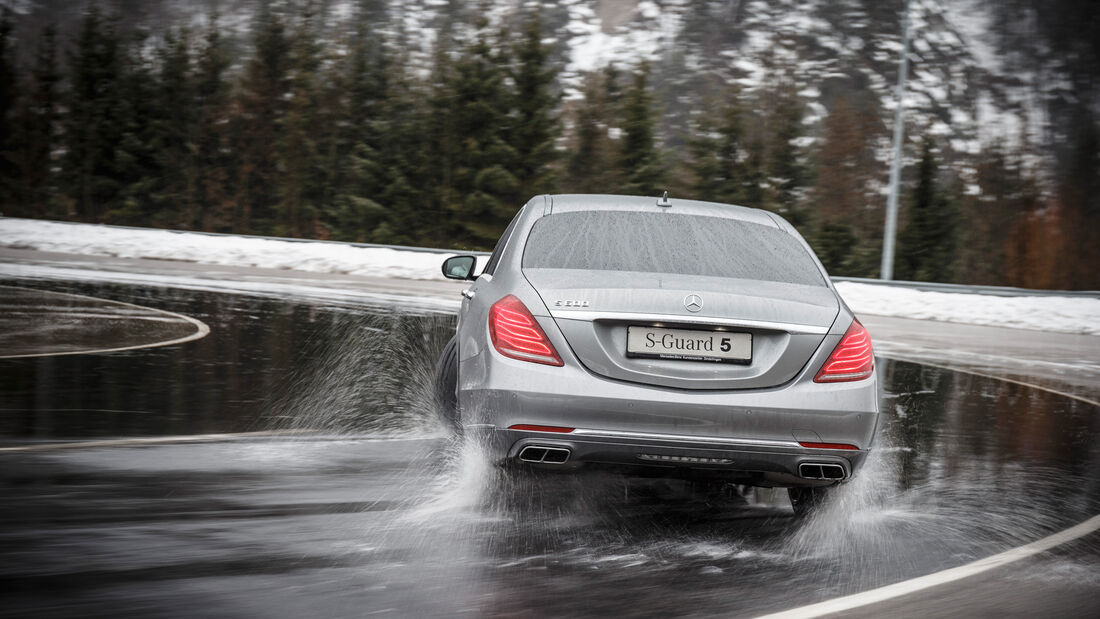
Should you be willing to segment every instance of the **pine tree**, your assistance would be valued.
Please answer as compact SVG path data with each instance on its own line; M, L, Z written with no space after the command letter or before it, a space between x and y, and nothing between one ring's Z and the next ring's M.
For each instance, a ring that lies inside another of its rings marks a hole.
M801 227L805 221L799 205L801 190L805 183L805 174L795 140L802 135L802 105L791 83L779 85L777 100L771 111L768 121L771 136L767 164L767 172L773 191L773 199L770 207L786 218L797 227Z
M1071 150L1067 162L1059 178L1058 193L1065 210L1066 232L1064 236L1069 247L1081 257L1068 268L1067 285L1077 289L1097 290L1100 286L1100 245L1095 239L1096 230L1100 229L1100 130L1097 126L1097 118L1085 107L1079 113L1077 124L1081 129L1071 139Z
M616 126L621 119L620 114L622 106L624 94L621 77L622 72L613 62L603 68L602 72L603 98L604 104L608 109L608 113L609 117L616 121Z
M899 279L917 279L924 263L931 251L927 228L936 200L936 163L932 153L932 142L925 139L921 147L921 163L917 165L916 182L909 208L909 222L904 227L899 235L898 244L898 261L895 265Z
M387 218L373 233L373 240L382 243L415 244L437 244L431 235L441 218L431 211L430 168L427 164L430 144L436 138L427 128L429 124L425 102L428 98L423 84L412 79L407 72L406 63L395 60L386 64L390 69L386 78L387 95L381 104L379 113L383 119L377 132L382 158L381 186L379 200L385 207Z
M488 32L488 20L482 16L477 23L477 35L454 64L446 86L452 100L449 122L454 151L450 170L454 184L443 205L452 215L454 241L482 248L491 247L521 204L519 196L519 184L515 174L518 156L506 137L509 98L502 68L507 63L496 50Z
M317 19L316 8L310 1L302 7L291 47L290 100L277 142L277 162L281 173L278 185L277 222L272 229L275 234L299 237L313 234L325 180L320 164L326 125L321 120L320 100L321 86L318 82L320 63L320 52L317 40Z
M624 181L620 188L621 193L632 195L659 195L665 188L665 175L656 146L654 131L655 126L652 95L649 91L649 65L644 63L635 71L632 86L624 95L622 111L623 125L623 136L620 148L619 167L624 177Z
M18 112L18 121L15 127L17 136L19 189L15 214L30 216L50 215L50 203L54 192L53 154L57 144L57 132L60 76L56 56L56 28L52 25L47 25L40 35L27 93Z
M718 157L718 141L712 118L707 114L695 120L692 134L687 141L688 159L682 162L687 168L690 181L690 198L695 199L713 201L718 201L723 179L722 167Z
M197 55L194 91L195 99L195 122L189 143L192 156L189 161L188 182L192 195L189 201L191 208L186 217L187 226L204 230L227 231L232 228L234 213L230 180L235 172L230 149L228 125L229 115L229 83L225 78L225 72L231 63L220 33L217 13L212 13L209 17L203 44Z
M162 43L156 51L157 67L153 75L151 98L153 104L148 135L153 154L149 172L153 177L150 182L135 187L138 199L148 200L152 224L174 227L186 227L190 225L194 208L192 146L197 104L192 75L192 60L188 32L170 30L164 35Z
M114 167L112 179L119 187L116 197L107 204L106 222L133 225L144 223L163 226L171 223L171 218L158 212L157 190L163 185L165 172L158 164L158 156L164 144L160 132L168 130L166 124L158 122L161 100L157 97L158 81L152 60L146 55L147 35L139 30L125 40L120 40L119 55L120 68L118 98L113 104L112 112L119 128L119 140L114 147Z
M744 113L737 89L730 89L725 95L721 104L714 106L715 112L702 118L688 144L690 155L690 171L693 178L692 193L701 199L734 204L740 203L745 196L744 186L746 171L743 159L742 141L743 137L742 120Z
M766 149L763 136L759 130L752 136L747 141L745 158L743 168L743 175L740 185L741 205L757 208L764 208L768 203L766 188L767 175L766 170Z
M336 64L330 95L326 96L342 130L332 137L326 150L326 170L330 172L331 196L323 199L329 227L341 238L362 242L379 240L376 236L389 214L379 199L385 181L383 156L388 147L384 135L386 123L393 121L385 112L389 88L388 83L389 61L382 38L376 30L375 20L384 19L384 8L368 3L359 5L345 63ZM392 242L395 238L391 231L382 229L383 242Z
M880 167L875 158L874 148L877 129L874 123L876 116L861 101L856 108L848 97L840 97L834 103L829 115L825 120L821 147L817 154L816 179L809 192L812 209L804 214L811 228L810 242L826 267L833 274L851 276L872 276L877 271L876 252L881 236L880 224L881 210L868 207L881 201L872 188Z
M509 140L516 151L517 157L515 176L524 197L553 191L555 184L552 165L557 157L554 141L561 130L555 114L559 98L550 91L558 71L549 65L550 48L542 43L543 31L540 16L536 13L527 18L519 44L515 46L513 54L518 65L513 72L513 81L515 86L514 105L517 117L514 128L510 133Z
M948 197L937 185L938 166L934 154L934 142L927 136L922 143L917 179L909 206L908 222L899 236L897 271L899 279L945 282L951 279L951 268L954 257L954 230L958 226Z
M238 233L271 232L274 228L280 176L278 169L277 148L286 115L286 101L290 86L290 42L286 33L283 17L261 2L256 22L254 52L246 66L241 82L234 138L239 154L239 161L235 182L236 186L234 228Z
M720 202L739 203L742 199L746 172L744 168L742 144L744 131L743 126L745 114L738 89L731 89L726 95L724 105L720 107L720 113L717 130L719 138L717 154L721 174L717 197Z
M101 221L108 210L116 206L122 185L118 177L117 146L122 143L126 120L122 98L123 88L119 41L113 18L104 18L96 5L92 4L84 15L73 52L69 56L69 87L65 105L66 117L64 124L64 156L62 162L62 186L66 211L85 221Z
M16 133L14 124L17 100L16 92L17 78L13 58L11 9L5 6L0 12L0 209L17 207L22 198L17 164L19 146L16 142Z
M423 117L423 128L426 135L433 137L424 144L422 152L426 174L425 179L430 187L424 207L432 216L429 224L421 233L436 246L458 246L455 240L455 216L452 206L457 194L455 179L455 163L459 146L459 140L455 120L455 104L457 96L452 87L451 79L455 62L453 50L457 43L451 37L449 31L441 30L436 41L432 71L425 84L425 113Z
M437 137L429 128L432 124L428 102L431 98L427 85L411 76L407 58L400 57L400 34L387 57L389 70L386 76L387 96L380 103L380 116L386 120L379 124L378 136L382 165L382 185L379 196L380 202L385 205L386 219L374 232L373 240L384 243L440 245L448 243L447 238L441 235L445 223L438 202L433 202L432 179L435 172L428 163L431 159Z
M815 252L828 272L833 275L840 275L851 276L854 268L853 262L854 250L858 248L860 241L855 233L852 225L841 220L827 220L820 223L811 240Z
M609 102L612 92L617 88L614 82L616 76L606 73L600 74L590 74L585 79L584 97L577 105L574 112L575 133L572 139L572 145L566 167L566 184L573 193L607 193L618 185L615 176L614 162L615 148L608 136L609 129L616 121Z
M1008 274L1010 270L1007 259L1006 240L1012 238L1012 232L1021 216L1038 207L1039 192L1037 182L1024 165L1022 154L999 141L985 146L978 159L976 183L979 191L963 203L957 248L956 282L994 285L1009 285L1013 283Z

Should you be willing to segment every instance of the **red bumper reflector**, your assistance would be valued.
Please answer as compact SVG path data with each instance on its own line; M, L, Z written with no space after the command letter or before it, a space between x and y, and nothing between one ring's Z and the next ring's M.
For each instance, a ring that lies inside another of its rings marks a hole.
M800 441L799 445L805 448L822 449L856 450L858 450L858 447L849 444L831 443L805 442Z
M513 425L508 428L510 430L532 431L539 432L566 433L573 432L574 428L547 426L524 424L516 424L518 425Z

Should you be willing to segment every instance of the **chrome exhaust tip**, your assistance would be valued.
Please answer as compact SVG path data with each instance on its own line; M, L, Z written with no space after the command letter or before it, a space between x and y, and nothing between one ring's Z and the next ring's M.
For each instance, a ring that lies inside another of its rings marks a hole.
M568 448L530 445L523 448L518 455L518 459L523 462L532 463L559 464L563 464L570 458L571 452Z
M842 480L846 478L845 470L841 465L829 463L803 463L799 465L799 476L807 479L828 480Z

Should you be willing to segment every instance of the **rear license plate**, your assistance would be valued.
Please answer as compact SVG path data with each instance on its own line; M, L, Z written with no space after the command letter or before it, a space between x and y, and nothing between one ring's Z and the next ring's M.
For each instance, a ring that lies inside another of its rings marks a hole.
M628 330L627 347L627 357L654 358L677 360L747 364L751 362L752 354L752 335L748 333L675 329L639 326L629 326Z

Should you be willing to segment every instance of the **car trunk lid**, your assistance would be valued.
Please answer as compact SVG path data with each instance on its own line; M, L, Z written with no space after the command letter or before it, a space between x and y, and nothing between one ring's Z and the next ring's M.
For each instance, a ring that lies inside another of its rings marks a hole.
M823 340L841 308L830 287L705 276L547 268L524 269L524 275L535 288L576 356L589 370L608 378L681 389L746 389L771 387L788 382L801 371ZM721 358L722 338L733 339L735 347L748 342L748 358ZM653 350L640 350L638 338L646 336L658 346ZM632 350L627 350L630 327L636 327ZM673 350L658 343L662 338Z

